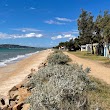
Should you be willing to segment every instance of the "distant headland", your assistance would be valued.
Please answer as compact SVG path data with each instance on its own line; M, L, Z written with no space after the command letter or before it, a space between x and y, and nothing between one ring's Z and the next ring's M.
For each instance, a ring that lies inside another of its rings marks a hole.
M37 48L37 47L24 46L12 44L0 44L0 48L23 48L21 49L26 48L34 48L32 49Z

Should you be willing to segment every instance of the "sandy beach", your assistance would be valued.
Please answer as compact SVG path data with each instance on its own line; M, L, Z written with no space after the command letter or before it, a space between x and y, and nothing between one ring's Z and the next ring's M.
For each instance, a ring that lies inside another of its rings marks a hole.
M0 68L0 95L4 95L6 96L9 90L14 86L20 83L27 75L31 73L31 70L32 68L36 70L37 71L40 64L45 61L47 57L50 53L52 51L48 50L43 50L45 51L42 51L29 57L22 60L14 64L11 64L5 67Z

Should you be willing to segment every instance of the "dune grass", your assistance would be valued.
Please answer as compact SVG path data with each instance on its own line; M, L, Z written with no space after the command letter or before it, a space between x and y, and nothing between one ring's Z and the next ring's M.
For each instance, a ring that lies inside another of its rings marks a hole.
M107 67L109 65L110 67L110 59L103 56L95 55L94 55L89 52L85 52L78 51L74 52L68 52L75 55L81 58L83 58L87 59L101 62L101 63L106 65Z
M91 77L90 78L95 84L96 82L96 89L92 90L89 90L88 93L88 98L90 102L89 103L89 104L93 104L91 105L98 107L96 106L100 106L100 107L104 109L102 110L110 110L110 85L108 85L104 82L103 82L98 79Z

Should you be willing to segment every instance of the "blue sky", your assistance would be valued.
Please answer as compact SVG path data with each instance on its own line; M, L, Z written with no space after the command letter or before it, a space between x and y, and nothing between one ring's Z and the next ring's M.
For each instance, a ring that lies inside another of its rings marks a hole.
M77 20L81 12L81 9L84 9L90 12L92 12L95 18L99 13L100 11L109 10L110 8L110 1L108 0L0 0L0 44L7 44L5 43L12 44L17 44L30 46L41 47L51 47L56 45L60 42L63 41L67 41L72 38L74 39L74 38L78 36L77 24Z

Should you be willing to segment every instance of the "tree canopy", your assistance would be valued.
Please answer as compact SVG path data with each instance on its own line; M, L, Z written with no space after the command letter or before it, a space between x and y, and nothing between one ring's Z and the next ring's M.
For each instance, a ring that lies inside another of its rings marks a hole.
M58 43L60 44L56 47L62 46L66 46L69 50L70 49L74 47L74 50L79 50L81 45L87 44L90 43L88 44L96 43L103 44L104 42L109 43L110 43L110 16L109 11L104 11L103 13L99 13L99 14L96 18L95 20L94 17L92 14L93 13L87 12L88 11L82 9L78 19L77 22L79 32L79 36L74 39L74 40L72 39L69 41Z
M82 10L82 12L79 17L77 21L79 33L80 40L81 44L85 44L90 43L92 38L93 32L94 31L93 28L94 24L93 19L93 15L92 17L91 13L86 12L88 11Z

